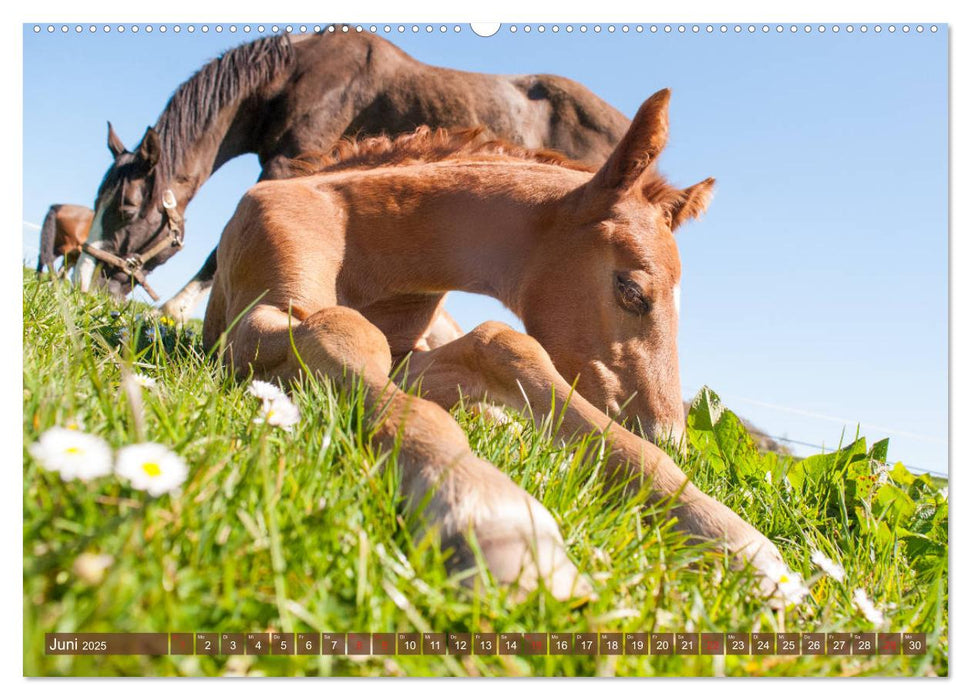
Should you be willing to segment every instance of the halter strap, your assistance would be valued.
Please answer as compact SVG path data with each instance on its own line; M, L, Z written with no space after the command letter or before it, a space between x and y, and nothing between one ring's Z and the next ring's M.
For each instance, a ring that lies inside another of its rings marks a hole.
M112 253L100 249L86 241L82 246L83 251L105 264L123 271L134 279L136 283L142 286L156 303L160 298L147 282L143 268L145 264L164 250L170 247L181 248L183 244L184 231L182 226L184 221L177 208L177 201L171 189L165 189L162 199L163 211L167 220L168 235L162 238L144 254L134 254L126 258L122 258Z

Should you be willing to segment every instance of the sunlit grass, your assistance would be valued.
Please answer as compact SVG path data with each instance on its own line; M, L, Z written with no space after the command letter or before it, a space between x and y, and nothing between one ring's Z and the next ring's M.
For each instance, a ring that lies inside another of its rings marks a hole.
M261 403L204 354L195 333L180 334L141 315L147 307L88 296L24 273L24 672L29 675L215 675L233 673L276 675L921 675L947 674L947 502L935 480L914 477L900 466L881 476L885 446L857 441L837 454L803 460L756 453L709 392L698 397L689 420L691 447L682 465L700 486L735 509L779 545L789 565L806 579L812 592L799 606L777 613L756 595L749 572L732 571L718 549L692 545L642 501L621 504L600 487L603 445L593 437L562 445L521 417L501 426L458 408L453 413L469 434L473 451L502 468L557 517L572 558L595 584L597 599L577 608L539 591L521 603L486 579L476 595L458 584L432 541L411 539L396 501L394 460L370 448L360 394L340 395L328 383L306 382L291 392L303 418L289 433L257 422ZM880 631L926 631L931 654L923 657L583 656L208 657L44 656L43 633L85 631L176 632L329 631L346 632L549 631L877 631L853 604L853 590L862 587L888 619ZM185 459L190 473L179 494L152 498L115 477L65 482L39 465L25 450L48 428L76 423L117 449L139 441L132 407L120 388L122 368L157 379L156 388L142 391L145 440L163 444ZM824 576L809 560L817 548L844 566L847 576L841 583Z

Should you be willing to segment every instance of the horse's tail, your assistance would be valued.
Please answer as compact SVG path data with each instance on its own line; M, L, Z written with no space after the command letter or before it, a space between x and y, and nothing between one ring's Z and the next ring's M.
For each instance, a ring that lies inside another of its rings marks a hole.
M41 229L38 263L36 272L39 276L42 273L45 266L53 273L55 257L56 221L59 205L52 205L44 219Z

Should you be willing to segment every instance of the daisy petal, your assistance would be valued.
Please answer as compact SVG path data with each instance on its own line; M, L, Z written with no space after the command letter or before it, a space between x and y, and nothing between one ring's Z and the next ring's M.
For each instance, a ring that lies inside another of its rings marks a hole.
M119 451L116 468L118 475L128 479L133 488L145 491L154 497L177 490L187 477L188 469L184 461L176 454L164 446L156 443L143 443L126 447Z
M100 438L80 431L58 427L53 427L46 431L39 440L28 447L29 454L46 470L58 472L64 482L75 478L85 481L110 474L112 457L110 447Z

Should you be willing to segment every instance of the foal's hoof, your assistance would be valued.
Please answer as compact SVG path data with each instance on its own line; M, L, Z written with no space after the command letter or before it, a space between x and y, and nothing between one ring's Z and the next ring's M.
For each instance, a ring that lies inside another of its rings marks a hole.
M499 406L485 402L477 402L470 407L469 412L474 415L480 416L488 423L495 425L505 425L510 424L512 420L507 412Z
M497 580L509 584L515 589L514 597L520 600L542 585L557 599L564 600L590 597L593 590L587 578L581 575L566 553L564 544L558 536L544 535L534 538L528 538L520 530L497 528L478 538L478 542L489 569Z
M797 602L809 591L803 586L800 576L790 571L777 547L760 533L757 537L735 548L734 567L739 568L750 565L755 573L759 592L773 609L783 609L787 604Z
M552 530L539 524L517 522L513 519L497 519L478 524L475 528L475 538L484 563L496 581L513 589L513 598L521 602L534 590L543 586L558 600L592 599L595 595L589 580L579 572L566 553L565 546L554 523ZM476 556L464 538L455 548L449 563L452 570L469 570L477 567ZM468 585L473 585L477 576L473 575L464 581ZM548 513L544 513L546 517L552 520Z

